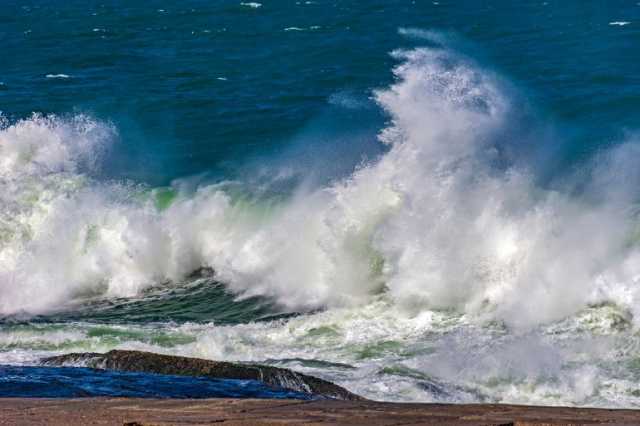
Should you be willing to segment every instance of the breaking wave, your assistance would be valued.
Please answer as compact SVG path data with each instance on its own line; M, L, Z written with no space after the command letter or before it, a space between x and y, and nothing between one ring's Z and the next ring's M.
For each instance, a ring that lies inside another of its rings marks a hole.
M180 180L166 188L149 188L144 185L103 181L97 176L101 158L118 137L115 127L85 116L61 117L38 115L0 127L0 315L49 312L88 297L131 297L152 286L172 285L202 267L214 269L217 279L242 296L265 296L292 310L358 306L382 294L404 311L449 310L517 326L529 326L561 319L596 303L611 301L636 314L640 265L636 200L639 177L635 166L640 152L632 139L594 157L580 167L580 174L565 174L560 181L540 183L535 165L511 152L521 142L512 125L521 108L511 88L497 76L467 58L441 46L396 51L395 83L374 93L374 98L389 120L377 138L388 147L379 159L362 164L348 177L319 188L300 187L285 198L256 195L240 181L201 185L194 190ZM541 137L539 150L554 143Z

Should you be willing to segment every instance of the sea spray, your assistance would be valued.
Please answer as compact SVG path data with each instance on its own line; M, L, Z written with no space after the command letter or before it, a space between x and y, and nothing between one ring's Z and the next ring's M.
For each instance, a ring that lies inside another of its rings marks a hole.
M0 331L0 361L30 363L41 356L74 351L104 351L117 347L224 360L264 362L291 367L322 376L364 396L381 399L472 402L483 401L626 406L637 404L638 340L636 335L638 251L636 146L633 134L617 146L600 152L581 165L580 171L541 185L536 166L510 156L506 149L520 107L506 82L473 61L443 46L395 51L394 84L374 92L374 98L389 120L378 136L387 147L384 154L357 167L350 176L323 186L303 186L271 199L268 191L249 191L242 181L152 188L139 184L101 180L99 170L102 155L119 137L112 126L85 116L66 117L36 116L1 127L0 313L10 315ZM50 312L68 311L90 302L116 316L127 303L166 303L161 314L166 321L181 317L174 311L209 292L189 294L190 273L204 267L215 271L214 277L198 277L204 284L219 280L237 297L259 296L289 310L310 313L234 325L203 321L159 322L154 309L139 313L150 323L93 324ZM60 321L53 324L23 321L31 315L45 313Z
M503 320L512 325L529 325L560 319L596 302L611 300L634 309L638 251L634 240L633 173L626 173L636 150L621 147L597 158L579 192L564 192L535 185L535 170L514 165L494 168L502 131L514 108L500 79L461 55L440 47L393 52L400 64L394 70L396 83L375 92L375 99L391 120L378 137L390 148L380 159L361 166L349 177L326 187L296 190L271 213L254 213L269 200L237 198L225 183L203 186L191 193L172 188L170 201L161 206L143 187L98 181L91 174L100 153L114 136L113 128L84 117L61 118L36 116L4 127L1 132L3 154L4 218L0 276L3 296L0 308L4 314L55 310L68 301L88 295L131 296L150 286L179 280L200 267L212 267L218 279L240 294L266 296L291 309L312 309L361 303L383 291L407 309L449 309ZM626 177L612 194L602 192L603 186L617 175Z

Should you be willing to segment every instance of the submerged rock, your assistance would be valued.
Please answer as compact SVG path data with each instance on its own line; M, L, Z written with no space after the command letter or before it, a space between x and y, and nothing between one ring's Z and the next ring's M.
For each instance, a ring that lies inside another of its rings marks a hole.
M223 379L259 380L268 385L329 398L355 401L364 399L343 388L328 381L282 368L253 364L223 362L138 351L113 350L106 353L73 353L41 359L41 364L48 366L75 366L122 371L214 378Z

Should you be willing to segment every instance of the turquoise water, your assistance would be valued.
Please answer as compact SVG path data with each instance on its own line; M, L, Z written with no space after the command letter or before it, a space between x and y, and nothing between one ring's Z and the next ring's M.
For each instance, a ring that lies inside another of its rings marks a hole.
M131 178L156 185L169 183L172 179L207 172L220 179L238 173L237 169L256 157L277 155L300 139L305 148L296 158L312 168L316 159L304 158L311 142L327 156L342 148L339 161L358 162L362 154L377 153L375 143L356 140L376 131L385 118L374 112L340 108L340 99L366 105L372 89L388 85L392 81L390 50L425 44L398 33L399 27L443 31L456 39L456 47L510 79L542 113L571 128L571 140L562 152L569 160L620 136L620 131L637 123L635 92L640 65L634 52L639 35L635 22L640 12L636 4L628 1L592 2L489 1L485 2L376 1L372 2L269 2L256 9L229 1L145 2L102 2L8 1L2 11L3 66L0 99L4 115L13 119L28 117L32 112L71 114L80 111L113 123L119 129L120 141L103 172L115 178ZM631 21L631 26L610 26L610 22ZM66 74L68 79L46 79L47 75ZM306 31L284 31L288 28L300 28Z
M640 274L638 164L640 6L630 1L284 1L10 2L0 10L0 37L4 59L0 78L0 363L24 365L51 354L130 348L208 358L261 362L294 368L332 380L366 397L407 401L482 401L611 406L638 406Z

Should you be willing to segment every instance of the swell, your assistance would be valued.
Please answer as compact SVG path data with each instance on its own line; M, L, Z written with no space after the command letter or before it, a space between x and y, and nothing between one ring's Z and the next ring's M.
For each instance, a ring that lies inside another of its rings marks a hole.
M55 311L38 315L28 314L14 314L0 319L0 323L9 326L18 324L75 323L115 324L158 323L170 322L175 323L205 323L214 322L219 325L276 320L294 316L298 313L285 311L271 300L260 297L239 298L228 290L225 285L217 281L207 274L200 276L192 274L182 282L154 286L146 289L134 297L104 297L99 295L92 298L83 298Z
M198 268L213 268L216 279L241 298L264 297L288 311L359 305L384 294L399 308L411 312L438 308L503 321L512 326L528 326L561 319L592 304L611 301L628 309L636 317L640 263L637 241L637 146L632 139L583 163L580 176L564 175L562 179L542 187L537 182L537 169L510 156L509 149L520 142L510 123L518 114L511 88L496 75L446 47L439 36L435 47L393 52L395 83L373 94L389 121L377 138L388 147L378 160L362 164L350 176L320 187L301 185L280 198L249 189L240 181L193 187L181 180L167 189L100 181L95 172L102 151L118 136L112 126L84 117L66 118L37 116L11 124L5 123L0 133L2 210L0 214L0 314L10 315L46 313L94 297L131 298L157 285L174 286ZM539 140L542 152L555 141Z

